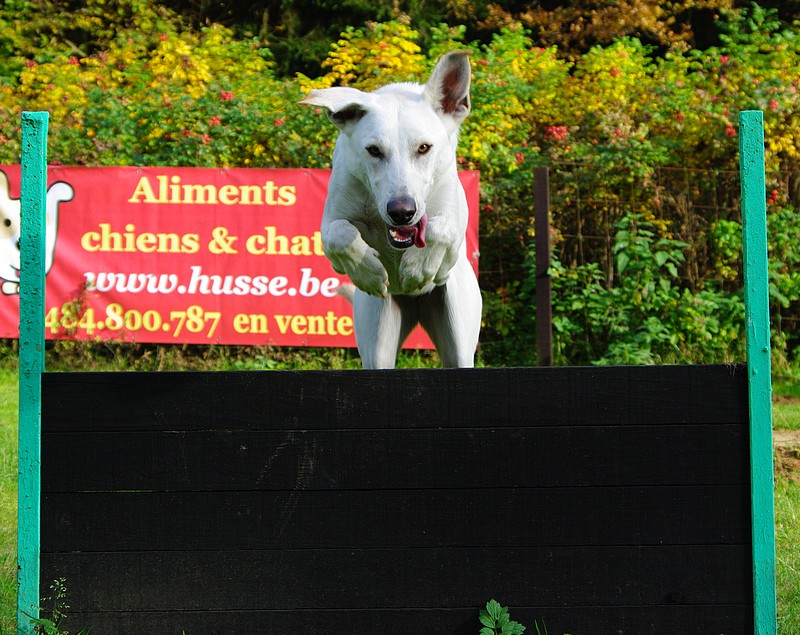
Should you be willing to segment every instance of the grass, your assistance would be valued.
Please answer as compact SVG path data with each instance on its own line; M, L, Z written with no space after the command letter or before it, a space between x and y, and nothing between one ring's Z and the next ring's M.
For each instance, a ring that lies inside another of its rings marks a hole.
M790 430L800 430L800 399L779 396L776 399L775 407L773 409L773 425L775 429Z
M784 478L777 478L775 491L776 503L776 538L779 635L800 635L800 481Z
M773 424L776 429L793 430L800 430L800 378L795 378L790 375L774 380L773 392L776 397L776 406L773 412Z
M9 369L0 369L0 635L13 634L15 627L16 603L16 534L17 520L16 516L17 474L17 372Z
M3 360L0 355L0 635L12 635L15 631L16 597L16 544L17 398L18 394L17 375L12 355ZM800 635L800 474L780 474L776 479L776 534L779 635ZM181 363L183 354L190 358L190 352L180 350L162 358L161 352L145 352L138 356L128 356L121 362L123 355L132 351L100 350L90 364L94 370L167 370L186 366ZM776 401L774 411L775 428L800 430L800 385L787 382L775 384ZM192 367L211 368L251 368L260 364L258 360L239 358L224 350L212 350L193 360ZM358 368L357 359L347 352L333 353L333 364L330 357L324 360L309 351L300 365L304 368ZM48 359L48 369L83 368L87 360L84 350L81 364L70 365L71 350L57 354L55 360ZM436 363L426 354L408 353L401 360L401 366L430 365ZM264 363L260 367L290 367L280 362L274 365ZM264 351L261 360L275 359Z

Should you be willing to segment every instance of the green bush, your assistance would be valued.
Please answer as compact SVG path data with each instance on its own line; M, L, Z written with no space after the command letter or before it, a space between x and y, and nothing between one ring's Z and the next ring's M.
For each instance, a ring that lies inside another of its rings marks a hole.
M467 28L442 25L420 33L400 20L347 29L321 65L319 77L278 78L268 42L241 38L221 24L191 29L172 11L142 0L90 1L73 14L39 15L44 0L17 1L0 13L0 51L7 53L0 65L0 162L14 163L19 157L19 115L22 110L48 110L51 114L50 158L54 164L121 165L328 167L336 132L319 113L296 105L310 86L341 84L371 88L390 79L424 79L442 51L465 47L473 50L473 110L460 136L459 165L481 171L481 284L486 305L480 357L488 365L519 363L532 360L532 321L529 258L532 236L533 166L548 165L554 173L552 233L557 254L555 308L560 363L728 360L741 354L738 239L737 116L741 109L761 108L765 116L771 245L771 292L776 351L789 364L797 364L800 310L798 188L800 105L798 82L790 70L800 66L800 36L761 7L722 11L720 45L699 51L680 41L659 52L627 36L568 58L555 47L541 48L521 25L509 23L484 44L466 41ZM571 250L575 240L598 235L599 240L581 242L579 257Z
M682 286L679 272L687 245L677 240L658 237L652 224L635 215L626 215L616 226L614 245L616 267L613 281L607 285L605 275L595 262L568 269L556 261L553 272L554 350L557 363L634 364L724 362L744 358L744 306L738 295L721 292L712 285L693 292Z

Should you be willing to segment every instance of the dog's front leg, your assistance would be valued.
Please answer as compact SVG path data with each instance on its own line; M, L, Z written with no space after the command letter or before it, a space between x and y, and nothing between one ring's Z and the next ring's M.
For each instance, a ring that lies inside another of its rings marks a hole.
M353 284L364 292L374 296L383 297L388 297L388 275L378 256L378 252L367 244L363 239L357 227L349 221L342 219L338 219L328 222L324 222L321 229L323 248L335 271L339 273L348 275Z

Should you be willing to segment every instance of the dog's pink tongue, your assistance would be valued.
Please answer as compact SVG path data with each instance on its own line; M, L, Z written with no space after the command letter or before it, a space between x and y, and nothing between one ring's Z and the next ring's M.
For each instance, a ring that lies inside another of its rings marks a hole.
M423 248L426 246L425 237L427 221L427 215L423 214L418 223L417 230L414 237L414 242L415 246L419 248Z

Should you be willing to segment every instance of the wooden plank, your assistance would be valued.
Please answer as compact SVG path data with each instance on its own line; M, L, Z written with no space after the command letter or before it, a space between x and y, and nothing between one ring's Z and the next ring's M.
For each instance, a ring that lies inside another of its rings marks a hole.
M749 408L751 455L753 561L755 616L755 631L761 635L775 634L777 628L776 599L776 566L774 524L774 479L773 462L769 305L769 281L767 240L763 115L762 111L744 111L739 114L740 134L740 158L743 234L743 263L749 381Z
M528 489L357 491L81 493L45 495L43 541L47 552L146 551L157 545L160 550L251 550L404 547L538 546L747 544L749 540L749 491L746 486L698 487L593 487Z
M221 373L47 373L42 380L49 396L44 406L49 431L149 430L234 429L343 429L412 428L573 425L699 424L747 422L746 373L740 365L715 366L398 370L390 374L380 371L225 372Z
M480 627L477 608L470 607L453 609L259 611L182 611L127 613L108 612L86 613L71 612L64 625L71 633L91 624L92 631L106 635L137 633L185 633L189 635L254 635L296 633L308 635L329 635L346 624L349 634L406 635L411 632L444 635L475 635ZM724 633L728 635L752 635L752 607L745 605L726 605L721 607L666 605L651 607L580 607L510 606L511 617L527 627L526 633L536 633L535 624L543 631L555 635L566 633L598 635L661 635L665 633L679 633L683 635L707 635L711 633Z
M39 595L40 483L41 445L41 413L42 407L41 376L45 368L44 352L46 217L47 169L47 138L49 115L45 112L22 112L20 231L20 333L19 378L18 515L17 561L18 565L17 629L25 633L30 632L30 616L38 617Z
M752 593L749 547L709 546L450 548L446 549L368 549L243 551L149 552L42 554L43 579L66 577L70 586L70 603L84 611L157 610L309 610L325 608L361 609L481 607L489 597L498 597L510 605L527 605L533 597L542 605L646 606L670 604L699 605L748 604Z
M397 632L393 620L400 614L422 620L418 631L467 632L463 616L472 615L492 596L525 612L535 604L586 625L587 616L607 615L582 632L657 632L678 615L713 632L741 632L730 618L752 615L747 483L747 374L741 366L587 369L505 369L283 373L201 373L46 376L45 494L44 579L67 577L72 610L78 615L121 622L102 632L151 632L160 615L193 616L198 632L211 632L215 623L233 624L246 613L284 633L283 621L308 624L303 632L328 634L332 625L319 617L333 610L340 617L339 632Z
M389 430L224 431L212 430L167 432L71 433L45 434L43 492L134 490L322 490L424 488L483 488L569 486L747 484L748 441L744 424L721 425L556 427Z

